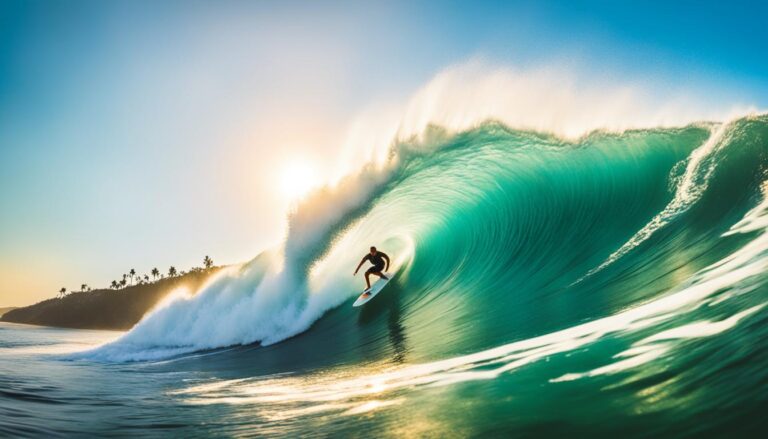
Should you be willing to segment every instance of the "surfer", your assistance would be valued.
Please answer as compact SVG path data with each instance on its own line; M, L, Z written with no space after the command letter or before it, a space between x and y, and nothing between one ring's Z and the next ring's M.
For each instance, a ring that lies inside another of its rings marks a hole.
M372 274L376 275L384 279L390 279L382 272L388 270L390 264L390 260L389 256L382 252L378 251L375 246L370 247L370 252L363 257L355 270L354 275L356 275L360 268L366 261L370 261L374 265L366 271L365 276L366 283L367 285L366 294L370 294L367 292L371 287L369 276Z

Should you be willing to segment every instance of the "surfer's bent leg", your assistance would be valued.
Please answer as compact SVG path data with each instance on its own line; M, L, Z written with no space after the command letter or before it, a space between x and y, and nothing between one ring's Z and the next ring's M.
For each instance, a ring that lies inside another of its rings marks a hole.
M374 266L369 269L366 273L366 278L367 280L369 274L373 274L377 276L386 280L390 279L385 275L383 273L383 267ZM368 283L369 287L370 289L370 283Z
M383 275L382 271L384 267L377 266L373 266L368 269L365 274L366 283L368 288L372 288L369 279L369 275L373 274L385 279L389 278L384 275Z

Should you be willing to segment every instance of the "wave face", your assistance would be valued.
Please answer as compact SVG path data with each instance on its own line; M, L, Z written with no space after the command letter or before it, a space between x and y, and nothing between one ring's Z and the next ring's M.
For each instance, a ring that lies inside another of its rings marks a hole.
M367 168L333 188L319 191L293 214L284 248L263 254L241 268L221 275L195 295L180 295L146 317L121 339L87 354L91 358L118 361L159 359L187 352L254 343L269 345L306 331L329 310L335 310L322 327L341 327L357 318L347 303L358 294L364 280L350 274L369 245L376 245L394 257L398 273L386 296L396 297L403 324L418 342L409 350L416 359L433 359L486 349L609 316L669 294L700 271L734 253L753 239L750 234L727 234L761 200L766 160L766 116L740 119L727 124L703 124L674 129L633 130L618 134L595 132L577 141L511 128L491 121L454 136L434 126L418 141L399 143L392 148L390 164L380 169ZM303 335L327 344L328 331L318 328Z
M168 371L167 396L181 409L163 415L180 421L191 412L216 426L221 415L264 435L293 436L307 433L307 426L320 426L324 435L354 435L364 428L375 436L614 435L617 431L676 437L701 433L753 436L764 430L768 354L768 115L717 123L610 133L596 132L577 140L513 129L491 121L455 134L434 126L413 141L394 144L384 166L370 166L309 198L290 216L286 244L218 277L194 294L180 292L117 340L77 356L100 362L146 361L147 371ZM397 274L385 291L361 309L350 306L363 284L362 276L352 277L353 268L371 244L393 256Z

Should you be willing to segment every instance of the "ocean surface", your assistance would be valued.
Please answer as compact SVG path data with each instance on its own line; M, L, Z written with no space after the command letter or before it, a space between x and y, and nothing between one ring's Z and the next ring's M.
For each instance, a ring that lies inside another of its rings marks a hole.
M0 324L0 436L113 435L117 436L422 437L763 437L768 421L768 116L751 116L731 121L616 133L596 132L574 141L490 122L453 134L434 126L425 137L393 145L385 165L367 167L331 188L319 190L292 212L285 244L216 277L198 292L178 291L127 333L56 329ZM371 244L392 255L397 274L381 294L362 308L351 307L364 282L351 272Z

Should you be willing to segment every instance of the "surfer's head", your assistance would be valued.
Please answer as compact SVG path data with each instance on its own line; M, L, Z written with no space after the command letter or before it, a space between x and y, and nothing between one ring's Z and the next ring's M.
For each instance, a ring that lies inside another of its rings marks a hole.
M375 255L377 252L377 250L375 246L371 246L370 249L370 253L371 255Z

